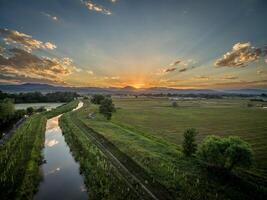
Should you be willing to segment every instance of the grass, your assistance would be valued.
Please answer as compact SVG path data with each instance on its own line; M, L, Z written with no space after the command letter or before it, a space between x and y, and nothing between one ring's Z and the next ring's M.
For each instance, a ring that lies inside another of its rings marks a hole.
M98 107L87 102L84 108L77 112L75 116L116 145L120 150L128 155L145 169L150 174L157 180L166 186L177 198L190 199L249 199L257 193L258 199L262 198L266 191L266 156L267 148L265 147L266 141L266 125L267 111L257 107L247 108L247 100L237 99L208 100L190 101L178 101L178 108L171 107L171 102L166 99L136 99L126 98L124 99L114 99L117 110L111 121L107 121L102 115L98 114L92 119L88 117L88 114L93 112L98 113ZM211 175L200 166L195 158L188 159L183 156L180 150L180 145L182 141L182 136L184 129L193 127L197 128L200 133L198 139L199 143L207 134L214 134L223 136L232 135L238 135L250 143L255 151L256 165L251 171L238 171L239 176L230 176L231 181L225 180L225 176Z
M251 144L254 150L258 167L260 167L267 170L267 148L264 148L267 141L267 134L266 136L267 126L266 122L267 118L267 110L265 109L255 107L251 108L247 108L247 100L233 99L189 101L184 101L178 102L179 108L171 108L171 102L165 99L115 99L115 105L119 107L118 112L113 116L112 122L118 125L129 128L135 131L147 133L164 139L172 143L180 145L182 142L184 129L194 127L199 131L198 142L208 135L213 134L222 136L233 135L238 135Z
M60 127L61 127L66 141L70 148L75 159L79 161L81 173L84 175L85 184L88 189L88 193L89 199L108 199L112 200L135 199L140 199L137 195L125 182L123 178L114 167L110 163L102 152L91 141L86 135L86 133L80 129L77 125L73 123L73 119L71 117L71 113L65 113L60 119Z
M37 114L35 114L27 119L26 122L21 125L12 136L8 142L4 146L0 148L0 193L1 199L33 199L33 196L37 190L38 184L41 179L41 175L39 171L39 166L41 162L42 158L42 149L44 144L46 120L51 117L58 115L60 113L69 111L77 106L78 101L75 101L48 112Z

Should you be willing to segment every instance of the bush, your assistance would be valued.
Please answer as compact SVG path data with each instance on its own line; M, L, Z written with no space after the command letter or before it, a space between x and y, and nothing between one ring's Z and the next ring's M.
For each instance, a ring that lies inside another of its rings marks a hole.
M11 102L13 101L9 99L5 99L1 101L0 102L0 122L1 120L0 124L4 123L11 119L15 111L13 102Z
M92 99L91 97L91 102L94 104L100 104L103 99L104 101L105 97L104 95L96 94L97 95L93 95Z
M26 110L26 111L28 115L32 115L34 111L33 107L28 107Z
M108 120L110 120L112 115L112 112L116 111L115 110L114 104L112 103L112 99L110 98L105 98L105 99L101 101L101 103L99 107L99 112L105 116Z
M198 153L199 158L205 163L209 166L224 169L231 171L233 168L238 167L249 167L252 163L253 153L251 148L249 144L238 137L234 136L229 137L227 138L223 138L216 136L208 136L203 142L200 147Z
M253 107L253 104L252 103L248 103L247 106L248 107Z
M172 107L178 107L178 105L176 101L172 102Z
M195 136L196 138L197 133L196 129L190 128L192 129L187 129L184 133L183 150L184 155L187 156L191 156L195 153L197 149L197 145L195 141Z

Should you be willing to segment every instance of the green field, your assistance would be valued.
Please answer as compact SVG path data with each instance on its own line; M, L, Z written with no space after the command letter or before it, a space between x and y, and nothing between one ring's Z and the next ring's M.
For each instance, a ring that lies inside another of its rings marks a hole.
M178 198L209 199L250 199L256 192L260 199L263 190L266 190L267 149L266 145L267 139L267 127L266 123L267 115L267 110L257 106L255 102L255 107L247 107L248 100L235 98L229 99L178 101L178 107L174 109L171 105L171 101L165 98L113 98L117 111L114 113L111 121L107 121L102 115L98 114L98 107L86 101L85 105L74 117L82 120L85 124L104 136L143 167L150 175L163 184ZM213 134L222 136L233 135L237 135L250 143L255 153L255 164L253 168L248 171L238 170L236 172L240 177L231 181L211 175L203 171L196 159L189 159L184 157L181 152L182 135L186 128L196 128L199 132L198 141L200 142L206 135ZM95 118L88 117L89 113L96 113Z
M267 109L260 108L255 106L251 108L247 107L248 100L235 99L183 101L178 101L179 108L171 108L171 102L166 99L114 99L114 103L118 107L118 111L114 116L112 122L120 126L125 127L138 132L150 134L161 138L176 144L182 144L183 133L186 128L196 128L199 132L199 142L206 136L212 134L223 136L234 135L239 136L251 144L253 148L258 167L267 170L267 149L266 145L267 141Z

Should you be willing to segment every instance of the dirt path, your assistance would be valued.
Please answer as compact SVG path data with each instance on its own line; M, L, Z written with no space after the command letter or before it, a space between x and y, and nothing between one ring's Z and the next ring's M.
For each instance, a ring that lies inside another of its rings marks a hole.
M163 200L173 199L167 189L162 185L155 180L139 165L128 156L117 148L117 147L100 134L95 131L89 127L80 120L75 115L72 118L73 121L86 135L106 156L109 161L116 167L122 176L132 189L136 191L142 199L146 199Z

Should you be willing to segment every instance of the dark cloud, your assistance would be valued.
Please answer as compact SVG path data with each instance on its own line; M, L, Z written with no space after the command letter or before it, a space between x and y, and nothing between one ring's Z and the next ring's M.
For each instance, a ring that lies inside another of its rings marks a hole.
M266 46L263 48L258 48L252 47L250 43L248 42L246 43L238 43L234 45L231 51L223 55L223 57L215 61L215 66L220 67L226 67L224 66L231 67L244 67L249 63L257 60L261 57L266 55L267 54L267 50Z
M164 70L165 73L172 72L176 71L177 68L173 67L175 68L168 68Z
M184 72L188 70L188 68L183 68L178 71L180 72Z
M32 36L13 30L5 29L0 28L0 35L3 39L6 45L15 45L13 46L22 48L27 51L30 52L34 49L55 49L56 47L56 45L50 42L43 42L32 38Z
M181 60L178 60L176 61L171 64L171 66L175 66L182 62Z

